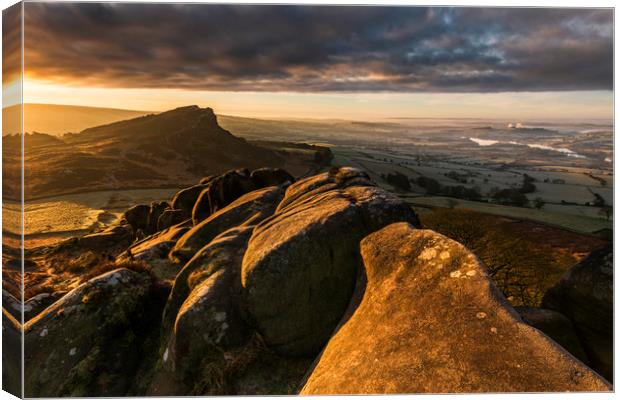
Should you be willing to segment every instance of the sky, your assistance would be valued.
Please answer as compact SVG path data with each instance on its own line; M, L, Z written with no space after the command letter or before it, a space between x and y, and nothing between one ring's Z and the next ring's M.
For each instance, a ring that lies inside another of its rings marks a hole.
M66 104L158 111L190 104L213 107L217 113L255 117L375 119L402 117L541 118L611 118L613 111L613 11L609 9L384 7L215 5L189 4L53 3L25 3L24 102ZM4 105L11 104L10 93L18 93L19 57L11 57L3 66ZM3 47L16 49L10 33L5 31Z

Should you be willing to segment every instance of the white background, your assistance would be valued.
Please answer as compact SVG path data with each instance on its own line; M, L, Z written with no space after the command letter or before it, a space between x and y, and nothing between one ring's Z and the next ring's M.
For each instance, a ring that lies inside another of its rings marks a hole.
M615 7L615 2L594 0L588 1L569 0L559 1L507 1L489 0L483 1L479 0L474 2L461 0L439 1L400 1L396 0L384 1L348 1L344 0L334 1L321 0L307 1L282 1L272 0L268 2L256 0L232 1L228 0L227 3L282 4L321 4L328 5L333 4L356 5L364 4L383 5L459 6L533 7ZM489 400L506 398L512 400L536 398L553 400L568 399L607 399L616 397L615 393L608 394L594 393L560 393L556 394L494 394L426 395L371 396L376 399L390 398L399 399L446 399L478 399ZM149 1L132 1L150 3L159 2L168 3L173 2L196 3L223 3L223 1L162 1L153 0ZM614 78L617 68L617 61L618 47L614 28ZM618 299L617 292L618 274L614 277L615 299L614 309L618 311ZM8 0L0 0L2 10L16 3L16 1ZM617 176L614 176L614 204L618 204L616 198L618 183ZM0 392L0 400L14 399L16 398L5 392ZM618 115L615 100L615 90L614 93L614 128L615 126L615 116ZM235 399L255 399L259 397L236 396ZM614 332L618 332L618 319L614 318ZM620 139L614 134L614 150ZM618 382L618 368L615 368L614 381ZM344 399L348 396L331 396L330 399ZM618 252L617 243L614 243L614 253ZM614 217L614 232L618 226ZM167 399L182 399L182 397L167 397ZM614 22L618 11L614 9ZM613 356L616 360L617 348ZM0 41L0 54L2 45ZM80 0L83 2L92 0ZM0 184L0 196L2 189Z

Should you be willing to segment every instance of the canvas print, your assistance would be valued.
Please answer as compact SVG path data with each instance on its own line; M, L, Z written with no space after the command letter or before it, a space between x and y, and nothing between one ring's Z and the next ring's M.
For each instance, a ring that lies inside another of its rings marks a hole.
M3 10L3 96L2 389L19 397L398 394L613 391L613 8L543 8L214 4L24 1Z

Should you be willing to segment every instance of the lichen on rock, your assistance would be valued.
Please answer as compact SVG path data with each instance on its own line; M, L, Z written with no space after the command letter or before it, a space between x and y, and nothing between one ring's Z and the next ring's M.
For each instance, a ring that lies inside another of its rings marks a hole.
M128 349L137 345L134 333L145 323L141 320L152 282L149 275L121 268L101 275L77 287L36 317L25 324L25 382L26 396L70 396L123 395L129 386L132 369L138 361L136 352ZM105 382L100 378L107 374L114 382Z
M415 229L404 222L388 226L364 238L361 247L366 282L357 286L359 301L345 317L319 357L302 390L301 394L355 394L428 393L607 391L612 388L607 382L542 333L524 323L493 284L481 262L463 246L433 231ZM435 268L430 264L443 262L444 268ZM437 257L429 257L429 249L436 250ZM450 257L442 259L443 251L449 252ZM470 276L464 271L477 271ZM456 279L454 271L462 271Z

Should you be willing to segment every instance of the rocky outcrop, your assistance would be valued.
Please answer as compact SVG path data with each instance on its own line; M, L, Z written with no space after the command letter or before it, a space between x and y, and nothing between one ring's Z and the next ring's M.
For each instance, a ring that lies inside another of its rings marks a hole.
M231 228L246 225L253 225L268 217L273 213L284 193L282 188L274 186L251 192L242 196L224 208L216 212L184 234L178 241L170 253L171 260L178 263L184 263L188 261L203 247L219 234Z
M146 274L120 268L104 274L89 281L76 288L25 325L25 389L27 397L96 396L119 396L125 394L131 383L132 372L140 360L141 332L145 325L143 317L151 285L151 278Z
M162 213L158 219L157 228L158 231L164 230L173 226L180 223L184 222L185 220L190 221L187 217L185 212L181 210L169 209L165 209Z
M120 265L126 262L137 261L142 261L149 265L153 274L160 279L165 280L173 280L180 268L177 264L172 263L168 258L169 253L179 238L183 236L190 228L182 225L177 225L152 235L134 244L124 252L116 258L116 263Z
M26 326L26 396L203 395L258 394L310 394L523 391L609 391L610 385L548 337L552 338L584 361L604 349L579 351L584 337L597 338L596 313L586 308L593 303L608 315L609 266L594 259L583 272L577 267L547 295L548 309L521 309L522 319L503 299L477 258L462 246L432 231L415 229L420 224L414 211L403 201L376 186L364 172L351 168L333 168L328 172L294 182L289 174L279 169L235 170L203 179L201 183L176 194L171 203L157 202L127 212L122 222L95 233L67 241L51 251L37 253L52 276L40 281L47 292L30 297ZM19 303L5 292L5 305L20 311ZM59 291L75 288L62 297ZM578 281L586 282L585 287L575 287ZM14 321L7 311L4 320Z
M361 249L366 283L358 285L359 304L354 303L318 359L302 390L302 394L354 394L506 392L573 391L607 391L611 389L608 383L539 331L525 324L497 290L480 261L461 245L433 231L414 229L408 224L398 222L368 236L361 242Z
M142 204L136 205L130 208L123 214L123 218L135 231L139 230L146 231L148 224L148 220L151 208L147 205Z
M613 249L609 246L594 252L566 272L560 279L545 295L542 303L543 307L560 312L571 320L589 360L589 365L608 379L613 379Z
M266 168L262 168L250 172L246 169L234 170L215 177L210 177L206 180L200 181L208 184L208 188L203 190L196 200L192 213L192 221L196 225L215 212L226 206L241 196L254 190L270 186L277 186L294 182L294 178L291 175L280 169Z
M149 234L152 234L160 230L158 226L159 219L165 210L170 209L170 205L164 201L159 202L152 202L150 206L149 215L148 215L146 232Z
M24 321L28 321L37 315L66 294L64 290L51 293L40 293L28 299L24 304Z
M346 308L353 291L359 260L359 241L366 235L395 221L407 221L417 224L417 217L410 207L397 198L374 186L365 174L358 170L343 168L299 181L289 187L275 215L258 224L254 231L243 260L242 281L247 308L253 322L268 344L283 354L292 355L316 354L325 343Z
M22 339L20 322L3 308L2 311L2 389L12 394L17 397L23 397L21 382L21 376L22 364L21 359Z
M588 358L584 351L579 339L576 334L572 323L567 317L560 313L555 311L546 309L529 307L517 307L516 309L524 322L544 333L581 361L588 365Z
M184 219L191 218L193 208L199 196L204 189L208 188L208 184L198 184L182 190L177 193L173 198L171 202L171 208L175 210L182 210Z
M208 196L210 208L210 212L213 213L231 203L242 195L258 188L250 179L250 172L246 169L241 169L227 172L210 180L208 184L209 186Z
M232 169L243 168L281 167L286 164L297 174L317 167L314 156L329 150L321 146L302 152L283 152L287 145L281 144L267 148L234 135L220 127L213 109L190 106L91 128L59 137L36 134L28 134L29 150L33 157L28 164L37 180L26 180L24 190L34 198L53 196L82 191L86 188L91 191L112 190L131 187L158 187L176 185L187 185L192 182L197 182L205 175L216 175ZM3 153L19 166L19 135L4 136L3 141L11 143L10 150ZM5 185L8 193L19 194L11 185ZM96 152L83 151L85 147L96 148ZM38 143L32 147L33 139ZM13 168L16 174L20 168Z
M201 179L200 183L181 190L174 195L170 203L164 201L158 202L153 202L149 205L143 204L136 205L127 210L121 219L121 223L131 227L133 231L133 237L140 239L189 219L196 225L211 215L234 201L243 195L252 191L270 186L288 185L295 180L290 174L280 168L260 168L251 172L247 169L230 170L220 175L212 175Z
M191 381L196 372L196 366L205 362L225 364L223 351L246 344L250 332L242 318L240 309L241 287L239 279L243 254L253 227L231 228L217 237L197 253L178 274L163 314L162 343L163 350L162 367L168 376L167 391L162 390L163 385L159 381L157 394L170 394L187 393L191 388L182 383Z
M292 184L295 180L294 177L284 170L279 168L260 168L252 171L250 175L250 179L256 187L264 187L284 184L288 182Z
M93 250L98 251L107 250L111 252L117 249L126 248L132 241L134 233L132 226L128 224L124 224L122 225L114 225L107 228L102 231L86 235L79 238L74 242L78 243L66 242L70 247L75 247L83 251L86 250ZM77 246L72 245L77 244Z

